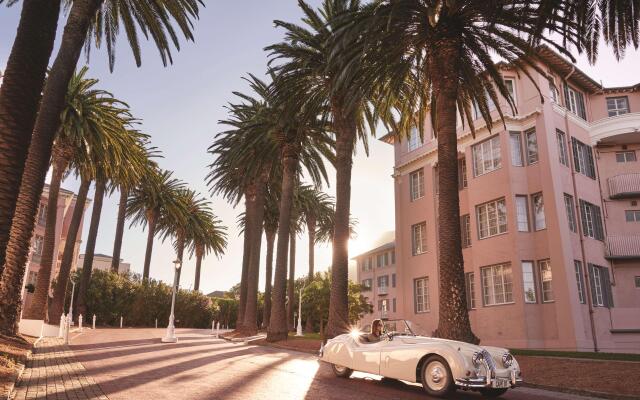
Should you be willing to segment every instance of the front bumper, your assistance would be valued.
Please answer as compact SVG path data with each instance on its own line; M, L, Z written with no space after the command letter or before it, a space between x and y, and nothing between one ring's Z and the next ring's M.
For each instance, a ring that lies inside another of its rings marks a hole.
M456 379L455 384L459 387L465 389L499 388L514 388L523 381L522 378L517 376L515 370L510 370L508 376L484 377L481 376L477 377Z

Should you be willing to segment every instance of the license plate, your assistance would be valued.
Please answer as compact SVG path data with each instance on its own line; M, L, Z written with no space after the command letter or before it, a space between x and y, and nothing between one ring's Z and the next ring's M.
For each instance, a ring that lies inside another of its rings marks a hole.
M495 378L492 382L492 387L495 388L509 388L511 385L511 383L509 379L503 378Z

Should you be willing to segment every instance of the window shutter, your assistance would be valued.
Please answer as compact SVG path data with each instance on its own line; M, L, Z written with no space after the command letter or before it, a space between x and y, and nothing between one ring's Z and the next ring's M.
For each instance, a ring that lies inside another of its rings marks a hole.
M578 110L578 115L582 118L586 120L586 112L585 107L584 96L581 92L577 91L576 92L577 96L577 100L578 106L577 104Z
M416 249L416 239L415 230L415 226L413 226L412 229L411 233L412 251L412 255L416 255L417 254Z
M602 221L601 212L600 208L596 206L592 206L595 221L594 222L595 234L595 238L599 240L604 240L604 235Z
M573 156L574 164L576 172L581 172L580 170L580 166L578 152L579 150L577 140L574 138L571 139L572 144Z
M568 86L565 81L563 84L564 98L564 104L567 109L569 109L569 90Z
M587 206L585 202L583 200L579 200L580 209L580 213L582 226L582 233L585 237L587 234L586 229L587 225L585 207Z
M417 289L417 282L415 279L413 282L413 296L414 310L414 314L417 314Z
M394 287L395 289L396 285L396 274L394 274L396 273L392 274L392 287Z
M587 175L593 179L595 179L596 176L595 171L595 167L593 155L593 149L590 147L585 146L584 151L585 149L585 156L587 164Z
M591 293L592 304L596 303L595 302L596 296L596 291L594 279L594 268L596 268L593 264L589 263L587 264L588 268L589 282Z
M614 307L610 278L609 269L601 266L601 275L603 278L603 298L605 307L610 308Z

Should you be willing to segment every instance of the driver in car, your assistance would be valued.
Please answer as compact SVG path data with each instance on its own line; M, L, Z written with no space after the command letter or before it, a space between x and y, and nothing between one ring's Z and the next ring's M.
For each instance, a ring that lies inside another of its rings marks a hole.
M381 320L377 319L372 322L371 328L371 332L367 335L367 341L370 343L375 343L380 341L383 329L383 324Z

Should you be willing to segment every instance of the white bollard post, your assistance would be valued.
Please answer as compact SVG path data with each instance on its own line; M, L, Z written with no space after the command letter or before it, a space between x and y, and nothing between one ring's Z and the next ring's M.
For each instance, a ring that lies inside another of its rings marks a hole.
M65 323L65 333L64 342L67 346L69 343L69 337L71 326L71 314L70 312L67 316Z
M79 322L79 331L82 332L83 330L83 325L82 327L83 320L83 316L81 313L78 318Z
M123 318L121 315L120 322L120 327L122 330L123 326Z
M158 321L156 317L155 322L155 327L157 330L158 326Z
M216 338L219 338L220 330L220 322L218 321L216 325Z
M211 329L211 331L210 335L215 335L215 322L216 321L212 320Z
M58 338L63 338L64 336L65 317L65 313L61 314L60 321Z
M92 329L94 330L97 328L95 327L96 321L96 316L94 313L92 320Z

